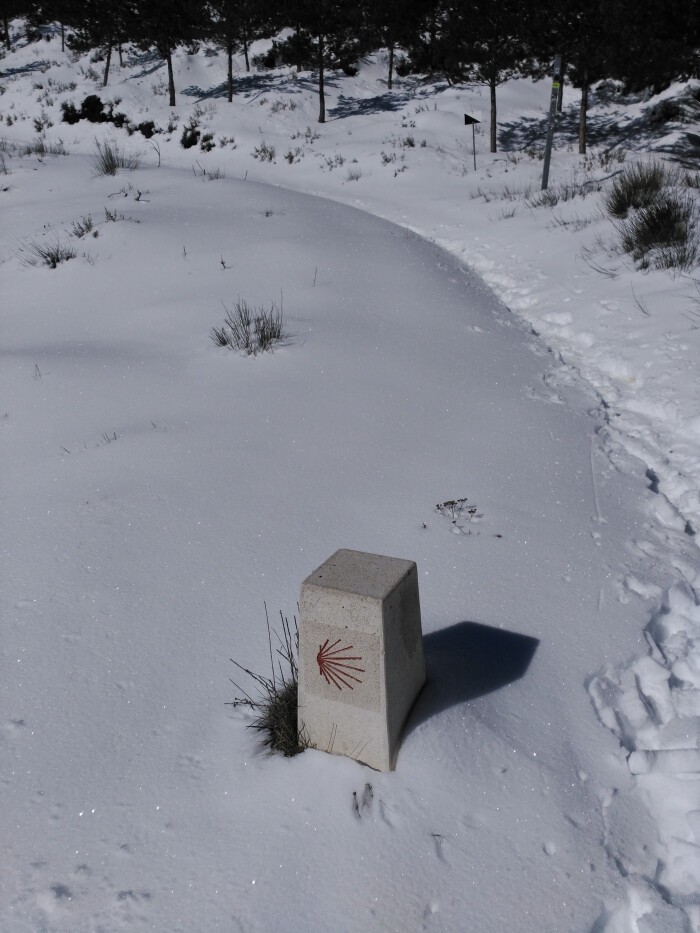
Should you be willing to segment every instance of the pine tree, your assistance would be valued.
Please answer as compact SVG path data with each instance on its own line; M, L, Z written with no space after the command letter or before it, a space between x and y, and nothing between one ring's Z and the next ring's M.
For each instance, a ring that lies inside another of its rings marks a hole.
M395 52L397 46L409 46L419 32L421 24L421 8L415 3L411 3L404 0L377 0L369 6L367 13L367 24L370 35L375 36L378 43L389 51L387 86L389 90L393 88L393 83Z
M494 154L497 150L497 87L520 72L531 52L527 42L527 6L517 0L501 0L495 3L484 0L478 0L469 9L468 21L464 25L466 29L466 45L471 63L468 67L469 78L488 85L490 101L490 151Z
M457 6L452 0L413 0L410 7L412 13L409 31L405 42L409 57L410 69L415 73L429 73L442 72L450 81L451 77L451 68L448 63L451 58L450 50L454 48L455 43L460 41L455 31Z
M364 41L366 34L361 3L353 6L342 0L289 0L282 7L283 22L295 29L295 35L286 43L288 51L295 57L298 70L305 64L316 69L318 77L319 114L318 123L324 123L326 118L325 95L325 75L328 68L350 65L365 49Z
M474 0L468 7L457 2L443 13L435 36L431 41L435 63L449 81L474 81L488 86L490 101L490 151L497 152L497 89L499 85L520 72L533 53L528 41L528 25L529 7L521 0Z
M104 88L108 83L113 49L120 44L130 32L135 32L135 23L133 19L133 7L125 0L109 0L108 4L100 0L83 0L80 18L74 24L73 34L68 38L68 46L77 51L98 50L104 54L105 64L102 84Z
M61 36L61 50L65 52L66 26L71 26L78 22L81 15L82 5L78 0L29 0L23 6L25 13L28 30L36 30L43 26L55 23L59 23Z
M212 16L210 31L210 35L225 51L227 58L227 98L230 103L233 99L233 54L239 49L240 35L240 26L238 18L239 6L237 0L211 0L210 5Z
M573 86L580 89L581 95L579 110L579 153L585 154L587 147L587 118L590 88L595 82L611 76L613 72L611 49L611 37L605 17L606 0L562 0L553 16L550 41L553 46L552 54L559 53L565 64L565 75Z
M639 90L650 87L656 92L663 90L671 82L700 76L700 4L695 0L634 0L617 0L616 4L606 4L605 11L606 30L611 38L611 76L623 80L628 90Z
M249 52L251 43L257 40L269 37L280 29L278 3L261 3L256 0L239 0L239 6L240 42L244 57L247 72L250 72L250 61Z
M9 51L12 47L10 29L10 21L13 19L26 16L29 11L30 7L29 3L22 2L22 0L0 0L0 18L2 25L2 41L5 47Z
M579 111L579 152L583 154L586 150L588 100L591 85L604 78L612 76L611 65L610 39L603 13L608 0L562 0L553 8L534 7L527 21L527 40L534 57L529 60L526 73L538 78L551 74L552 61L557 54L562 58L562 85L566 80L581 91Z
M176 104L172 56L175 50L180 46L194 43L206 34L208 22L208 10L197 0L134 0L134 33L130 38L142 49L155 48L167 64L169 96L169 105L173 108Z
M210 0L211 19L207 31L207 37L211 38L225 50L227 58L227 98L230 103L233 98L233 54L240 49L244 52L246 70L250 72L249 49L251 42L274 32L273 19L265 8L254 0Z

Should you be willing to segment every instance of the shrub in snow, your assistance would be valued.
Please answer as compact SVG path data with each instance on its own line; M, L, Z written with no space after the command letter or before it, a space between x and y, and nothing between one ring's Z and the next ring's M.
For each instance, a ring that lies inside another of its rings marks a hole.
M182 147L186 149L196 146L199 141L201 133L200 132L197 121L193 118L191 118L188 124L183 129L180 141Z
M83 101L79 110L72 102L63 102L61 106L63 122L74 124L84 119L94 123L106 122L112 119L112 115L104 112L104 105L101 99L96 95L88 95Z
M72 102L65 102L61 104L62 120L71 125L85 119L93 123L111 123L118 128L125 128L130 135L137 131L141 132L145 138L150 138L159 131L153 121L144 121L136 125L130 123L126 114L122 112L114 112L114 107L120 100L109 103L107 113L104 109L105 105L97 95L88 95L78 110Z
M324 156L325 163L331 172L335 167L343 166L345 162L345 158L341 153L337 153L332 156Z
M96 140L96 152L93 158L93 171L96 176L107 175L116 175L120 168L135 170L140 166L142 158L141 154L128 154L121 152L116 144L108 141L101 143Z
M215 148L214 133L206 133L202 136L200 144L200 148L202 152L209 152Z
M276 152L275 147L267 144L265 141L262 141L259 146L256 146L252 154L254 158L264 161L273 162L275 158Z
M36 154L41 158L47 155L68 155L68 151L66 150L62 140L55 142L50 141L44 136L40 136L21 150L21 155L27 155Z
M675 173L658 162L635 164L625 169L614 181L604 200L605 209L613 216L619 218L627 217L629 210L648 207L656 200L661 192L672 185L676 179Z
M291 101L278 99L272 103L270 110L271 113L275 114L281 111L288 110L292 111L296 110L297 105L292 99Z
M278 642L276 667L272 647L272 637L267 610L265 606L271 669L271 676L261 675L246 668L231 658L232 663L254 681L258 689L258 697L252 697L235 682L231 681L245 696L235 698L229 705L234 707L247 706L258 715L248 726L262 734L261 744L272 751L280 751L286 756L293 756L304 750L306 746L303 735L299 734L297 718L298 700L298 651L299 639L297 619L293 617L293 630L288 620L280 613L282 633L274 632Z
M43 111L39 117L33 119L34 128L37 134L42 134L45 130L53 127L53 123Z
M45 265L52 269L56 268L60 263L76 257L77 252L72 246L63 244L58 237L48 241L31 241L18 248L21 261L24 265L33 266Z
M61 104L61 109L63 114L62 121L72 125L77 123L81 120L81 115L72 102L65 102Z
M253 308L245 301L237 299L233 310L226 309L227 315L221 328L211 328L211 339L219 346L243 351L248 355L254 355L269 350L277 343L281 342L285 336L281 309L273 301L268 310L263 307L257 309Z
M658 197L649 204L634 212L629 218L618 225L621 248L636 260L642 268L663 268L687 270L696 265L700 258L700 237L698 233L698 223L700 219L697 203L692 195L672 192L668 192L662 197Z
M435 508L437 512L450 521L453 527L452 531L457 534L471 534L471 529L467 527L470 523L479 521L484 516L479 514L476 506L468 504L468 498L461 498L453 500L447 500L441 503L436 504Z
M411 65L409 61L404 55L396 58L394 66L395 73L399 77L408 77L411 73Z
M290 137L292 140L301 139L310 144L319 139L320 139L320 133L307 126L307 128L303 131L297 131Z
M80 220L74 222L72 226L72 234L78 238L82 238L91 232L96 236L97 232L94 228L94 223L91 216L87 215Z
M93 123L102 122L106 122L107 116L104 112L104 105L100 98L96 95L89 95L83 101L81 108L81 117Z
M147 139L150 139L157 131L154 121L144 121L137 125L136 129ZM118 113L113 121L115 125L118 125L115 118L123 115L119 114Z

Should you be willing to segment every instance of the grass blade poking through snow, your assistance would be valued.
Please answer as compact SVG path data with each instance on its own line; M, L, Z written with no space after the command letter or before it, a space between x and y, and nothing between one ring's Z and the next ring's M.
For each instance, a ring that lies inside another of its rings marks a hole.
M56 269L59 263L63 262L76 257L77 252L72 246L62 243L57 235L47 241L28 241L18 248L18 252L21 263L26 266L38 266L45 265L52 269Z
M675 173L659 162L633 164L628 167L614 180L610 189L603 199L603 204L608 213L617 218L626 218L630 209L638 209L648 207L654 203L665 189L673 185L675 178Z
M278 751L289 757L303 751L306 745L298 730L297 720L298 698L298 620L293 616L293 628L288 619L280 613L282 632L274 632L278 642L276 667L272 646L272 636L266 604L265 609L271 668L271 676L261 675L246 668L233 659L231 661L258 685L258 697L253 698L235 682L231 681L244 695L227 704L235 707L243 705L255 711L258 715L248 726L262 734L261 745L273 751Z
M131 170L138 169L143 157L137 153L128 154L121 152L116 144L108 141L101 143L96 139L96 152L93 157L93 169L95 176L110 175L116 175L120 168Z
M217 346L226 347L244 352L248 355L255 355L272 349L274 345L283 341L285 335L281 308L272 302L269 309L262 307L257 309L252 307L244 300L237 299L234 307L231 311L224 306L227 315L221 328L212 328L210 335Z
M700 243L697 232L698 210L694 198L670 191L663 199L658 199L636 211L631 217L619 223L619 232L622 249L631 255L643 268L691 269L700 259Z

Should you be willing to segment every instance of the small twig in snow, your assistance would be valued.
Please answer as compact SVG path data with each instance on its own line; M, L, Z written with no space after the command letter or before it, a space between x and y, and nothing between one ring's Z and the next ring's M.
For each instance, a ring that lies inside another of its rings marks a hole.
M645 301L639 298L632 287L631 289L635 303L639 309L643 314L647 316L651 316L651 313Z

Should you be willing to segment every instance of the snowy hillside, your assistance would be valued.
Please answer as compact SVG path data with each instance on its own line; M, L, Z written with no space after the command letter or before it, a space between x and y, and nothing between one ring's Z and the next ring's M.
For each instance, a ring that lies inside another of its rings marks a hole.
M645 933L700 930L700 568L696 532L700 525L700 274L697 267L644 269L620 248L621 224L604 207L614 184L630 166L665 159L681 196L698 203L697 85L673 87L655 100L626 99L608 85L592 96L590 154L575 153L577 94L566 88L546 197L539 191L548 83L512 82L499 90L500 153L489 155L486 89L402 79L388 92L382 54L364 61L356 78L332 73L327 88L328 123L317 125L313 75L238 69L234 102L225 100L225 58L211 50L177 58L178 107L168 108L161 62L128 55L102 89L98 62L61 52L59 37L29 45L20 37L0 62L0 230L3 578L0 653L0 929L9 933L112 931L391 931ZM246 710L223 705L236 694L230 657L263 672L269 662L264 607L293 616L302 579L341 546L417 561L429 682L410 718L395 773L387 774L312 749L290 760L259 752ZM217 346L211 335L239 300L282 311L286 338L270 352L252 356ZM96 94L116 122L62 122L62 112ZM133 162L113 176L96 173L99 143ZM474 154L465 112L481 120ZM465 497L475 513L439 507Z

